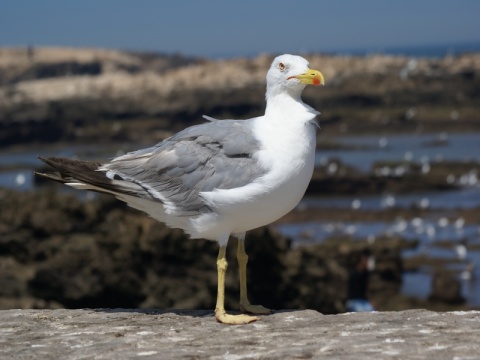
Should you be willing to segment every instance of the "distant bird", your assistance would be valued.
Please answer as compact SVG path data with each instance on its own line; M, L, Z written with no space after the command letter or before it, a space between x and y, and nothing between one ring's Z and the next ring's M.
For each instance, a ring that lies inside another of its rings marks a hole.
M245 324L259 319L255 316L227 314L224 307L224 284L227 267L226 248L230 236L238 238L237 260L239 265L240 287L240 308L242 312L254 314L269 314L270 310L260 305L251 305L247 297L246 268L248 257L245 252L244 241L246 231L271 223L291 211L301 200L313 173L316 142L316 117L319 113L300 99L306 85L324 85L324 77L319 71L310 69L308 61L301 57L292 55L282 55L275 58L267 74L266 106L265 115L247 120L218 120L206 117L210 122L188 128L150 148L135 151L116 158L105 164L64 158L38 158L57 170L53 173L35 173L40 176L80 189L112 194L132 207L148 213L152 217L173 228L181 228L193 238L202 238L217 241L220 247L217 261L218 279L218 289L215 316L219 322L229 324Z
M463 260L465 260L467 256L468 252L468 251L465 245L461 244L459 244L454 247L454 250L456 254L458 259Z
M462 280L471 282L473 284L475 276L475 269L476 265L475 262L468 262L466 265L464 270L460 272L460 277Z

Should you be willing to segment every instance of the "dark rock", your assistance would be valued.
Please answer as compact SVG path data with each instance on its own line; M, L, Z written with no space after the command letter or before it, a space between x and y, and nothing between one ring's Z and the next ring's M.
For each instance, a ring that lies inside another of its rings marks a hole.
M22 307L33 302L24 299L36 299L33 303L56 307L61 306L70 308L97 307L213 308L215 304L217 279L216 272L216 259L218 247L214 242L188 239L182 231L170 229L112 198L103 196L84 202L71 195L61 194L45 189L32 194L0 190L5 210L0 213L0 264L3 264L0 297L0 308ZM250 259L248 269L249 294L252 301L273 308L312 308L327 313L344 312L345 288L347 277L348 259L352 254L370 246L366 242L338 239L321 245L292 247L291 241L275 231L273 227L264 227L248 233L246 246ZM401 281L400 243L378 240L372 250L377 258L377 269L373 275L372 297L398 293ZM228 254L230 263L226 281L227 290L226 307L238 309L238 271L235 259L236 241L232 239Z
M158 54L144 54L102 50L57 48L36 48L28 54L28 49L0 49L0 53L4 61L0 67L0 84L6 85L0 91L0 147L35 142L70 141L82 142L97 141L123 141L153 143L158 142L157 129L175 131L201 121L201 114L222 118L246 118L260 115L264 111L265 75L273 56L263 56L253 59L236 59L213 61ZM323 112L319 122L326 125L321 132L337 133L347 129L353 133L373 131L391 132L401 130L430 129L434 131L451 129L464 130L479 129L478 113L479 73L479 54L473 54L441 59L415 59L415 66L411 69L411 59L404 57L379 56L359 57L340 57L309 54L308 58L312 65L324 70L328 85L321 89L306 89L304 96L306 102ZM457 113L456 121L452 121L452 113ZM123 129L119 129L118 122L122 124ZM341 121L342 127L336 126Z
M454 274L446 271L437 271L434 275L432 281L432 289L429 298L431 301L435 301L442 302L450 304L461 304L465 302L465 300L461 294L461 285L458 279L456 279Z

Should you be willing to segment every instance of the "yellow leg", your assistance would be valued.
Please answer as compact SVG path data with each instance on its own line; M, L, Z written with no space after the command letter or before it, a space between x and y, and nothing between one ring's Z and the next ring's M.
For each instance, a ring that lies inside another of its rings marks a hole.
M228 265L226 258L226 246L221 246L219 252L217 260L218 282L217 301L215 311L215 316L218 322L226 324L246 324L258 320L257 317L250 316L242 314L240 315L231 315L227 314L224 307L225 291L225 276Z
M260 305L251 305L248 299L247 291L246 268L248 261L248 256L245 251L244 240L242 239L238 239L237 258L239 268L240 286L240 309L242 312L246 312L254 314L270 314L272 311Z

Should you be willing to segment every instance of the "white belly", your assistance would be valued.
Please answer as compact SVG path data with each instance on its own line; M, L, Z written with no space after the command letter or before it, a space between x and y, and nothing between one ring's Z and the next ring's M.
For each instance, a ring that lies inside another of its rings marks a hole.
M256 195L256 202L245 202L231 217L234 228L232 232L244 232L262 226L269 224L277 220L295 208L304 195L311 178L313 170L313 161L309 161L292 176L276 186ZM238 222L238 217L242 217L242 221Z
M303 196L313 173L315 152L315 131L310 124L302 124L305 129L301 132L285 132L286 139L282 138L281 134L276 136L275 141L259 155L259 160L271 165L271 169L267 174L256 181L243 187L229 190L219 190L202 194L208 204L215 210L215 214L207 214L192 220L191 237L201 237L211 239L217 239L227 234L244 232L270 223L275 221L289 212L299 203ZM296 146L285 146L287 142Z

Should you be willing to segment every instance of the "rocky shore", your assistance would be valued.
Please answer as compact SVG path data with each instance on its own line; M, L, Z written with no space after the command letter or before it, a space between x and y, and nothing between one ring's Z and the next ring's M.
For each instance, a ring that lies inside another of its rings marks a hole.
M85 143L90 142L131 142L147 144L155 143L169 134L191 124L200 122L203 114L221 118L245 118L259 115L264 111L265 75L273 56L266 55L251 59L211 60L152 54L142 54L94 49L46 48L5 48L0 51L0 146L64 141ZM469 54L439 59L414 58L373 55L364 57L306 54L313 68L322 69L328 85L321 89L306 89L304 96L305 101L324 113L320 118L324 135L342 133L413 131L438 130L479 130L478 105L480 98L480 54Z
M264 109L265 74L272 58L269 54L250 59L213 60L93 49L44 48L4 49L0 53L0 155L33 148L88 146L86 158L101 159L104 147L127 150L153 144L184 127L200 121L202 113L221 118L244 118L259 115ZM0 188L0 309L25 308L153 308L210 309L214 307L216 288L216 244L201 240L188 240L181 231L171 230L111 198L100 196L74 194L38 182L29 192ZM366 172L332 157L319 162L307 192L308 196L347 196L350 202L346 208L321 208L303 205L273 225L251 232L248 239L250 293L253 301L275 309L314 309L326 314L344 313L348 272L362 251L369 248L378 260L371 278L369 296L380 311L425 308L436 310L467 310L457 277L444 267L458 260L433 258L423 254L405 259L402 253L419 245L419 240L406 239L400 235L356 238L343 234L330 236L324 242L307 245L277 232L278 225L311 222L411 222L440 217L451 223L458 220L461 226L476 226L480 217L480 207L433 209L421 202L405 207L388 206L380 209L361 209L357 197L378 194L390 196L459 190L466 186L477 187L480 162L474 155L467 161L436 159L411 159L402 155L399 161L376 160ZM445 136L421 145L422 149L436 147L448 150L448 132L480 132L480 54L469 54L439 59L397 57L378 55L362 57L307 54L312 67L322 69L328 86L305 91L305 101L320 110L319 152L342 148L353 152L366 149L334 142L331 136L340 135L442 132ZM402 278L406 271L416 272L426 264L432 268L432 289L424 300L401 294ZM226 308L237 309L238 287L233 243L230 245ZM37 169L30 158L15 157L19 163L0 164L0 175L28 168L28 174ZM450 249L460 244L468 251L478 251L478 241L443 242L435 245ZM301 238L313 240L306 230ZM26 182L22 172L18 183Z
M121 358L212 359L285 359L330 357L335 359L382 358L420 359L477 359L480 351L480 312L463 312L436 313L423 310L336 315L324 315L312 310L295 311L283 310L264 317L260 321L244 326L227 326L216 323L211 311L98 309L94 310L78 310L16 310L0 311L0 346L0 358L5 359L27 359L31 358L54 359L81 359L90 358L113 359Z
M0 308L58 308L109 307L207 309L213 308L216 294L216 267L217 244L202 240L190 240L179 230L172 230L110 197L100 196L84 201L73 195L55 192L48 187L34 192L18 192L0 189L0 197L3 209L0 213ZM314 309L326 314L345 312L346 290L349 272L364 249L369 249L376 258L376 267L371 276L369 295L378 310L396 310L424 307L437 310L466 309L458 286L432 287L438 296L428 301L406 297L400 293L405 262L401 255L402 251L417 246L417 242L405 240L399 237L384 237L372 241L338 236L319 244L304 246L293 246L292 241L279 233L271 226L249 232L247 239L247 251L250 255L249 270L249 290L252 300L271 308ZM228 256L232 265L227 274L227 308L238 309L238 276L235 264L235 245L231 244ZM335 216L335 211L325 210L319 219L326 220ZM301 216L303 212L300 209L281 221L288 221ZM319 214L312 212L308 216L311 221ZM415 264L408 263L409 270L415 270ZM351 211L352 217L362 216Z

